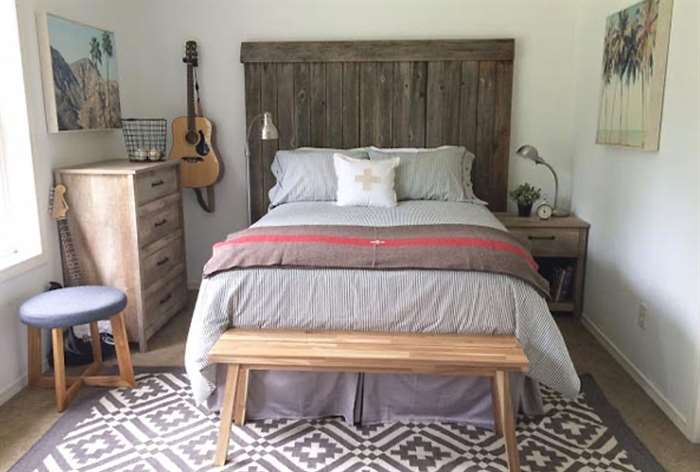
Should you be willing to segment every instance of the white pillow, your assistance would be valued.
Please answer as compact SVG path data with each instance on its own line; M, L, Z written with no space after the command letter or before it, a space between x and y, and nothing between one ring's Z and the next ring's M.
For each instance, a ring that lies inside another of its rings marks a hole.
M399 165L400 157L393 158L377 161L354 159L337 153L333 155L334 166L337 178L337 206L363 206L392 207L396 206L397 199L395 189L395 168Z

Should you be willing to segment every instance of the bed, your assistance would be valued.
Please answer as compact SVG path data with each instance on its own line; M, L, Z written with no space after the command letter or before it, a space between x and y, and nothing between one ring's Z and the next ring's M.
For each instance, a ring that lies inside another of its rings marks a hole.
M245 71L247 117L250 122L259 112L272 110L281 136L276 143L251 143L250 177L250 210L254 228L308 225L355 225L385 227L417 225L466 224L504 230L491 211L505 210L506 198L514 41L508 40L244 43L240 52ZM196 400L215 408L219 403L221 376L207 360L207 352L223 332L231 327L334 329L373 331L490 334L514 334L522 344L532 367L528 376L513 377L513 400L525 413L540 413L537 383L541 382L570 397L578 394L579 382L563 340L541 294L522 281L506 275L471 271L421 270L369 270L326 268L257 267L226 271L203 279L187 341L185 362ZM339 207L332 201L294 202L281 204L270 210L269 192L276 182L271 167L276 151L307 146L346 148L373 145L388 147L426 147L448 143L462 145L476 153L471 176L475 193L487 203L405 200L394 208ZM250 381L248 418L343 416L349 422L368 423L408 419L462 421L484 425L492 425L488 382L475 378L335 373L255 372Z

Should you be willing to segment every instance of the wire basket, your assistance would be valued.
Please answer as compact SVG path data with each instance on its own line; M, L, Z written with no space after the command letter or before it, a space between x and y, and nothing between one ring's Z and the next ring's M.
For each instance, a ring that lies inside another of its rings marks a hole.
M166 151L167 119L159 119L126 118L121 120L122 124L122 130L129 160L134 161L156 161L164 158Z

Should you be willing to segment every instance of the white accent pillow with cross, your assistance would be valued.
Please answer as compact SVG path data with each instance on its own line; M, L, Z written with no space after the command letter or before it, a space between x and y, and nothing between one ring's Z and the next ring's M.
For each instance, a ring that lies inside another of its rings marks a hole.
M395 188L395 169L399 164L400 158L396 157L390 159L374 161L355 159L337 153L333 155L334 167L337 179L337 206L363 206L394 207L397 203Z

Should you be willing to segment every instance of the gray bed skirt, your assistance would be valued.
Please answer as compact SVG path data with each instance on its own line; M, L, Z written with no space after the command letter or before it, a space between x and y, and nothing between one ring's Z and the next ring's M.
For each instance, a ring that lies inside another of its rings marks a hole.
M251 371L246 417L250 420L259 419L343 417L347 423L366 424L402 421L469 423L478 426L493 428L490 380L482 377L460 377L431 375L328 373L281 371ZM522 374L509 374L514 410L529 415L538 415L544 412L537 382ZM208 407L218 411L224 392L225 366L217 366L217 388L208 400Z

